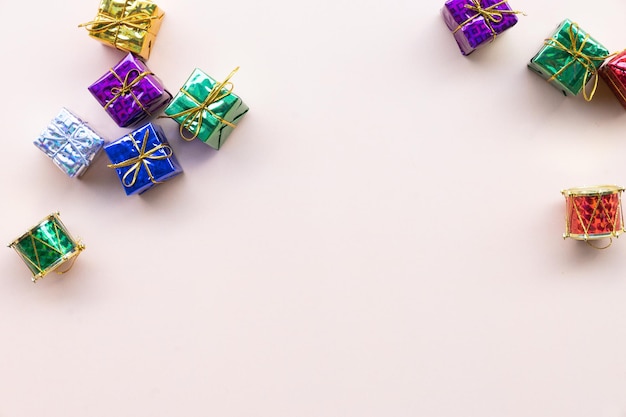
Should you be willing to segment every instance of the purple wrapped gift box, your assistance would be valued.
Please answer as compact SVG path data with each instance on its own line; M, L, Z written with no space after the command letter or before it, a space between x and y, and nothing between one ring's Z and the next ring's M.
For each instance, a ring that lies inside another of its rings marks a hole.
M499 0L447 0L442 10L443 18L458 44L463 55L468 55L478 48L494 40L495 37L516 24L518 20L516 12L511 9L507 2Z
M121 128L137 124L144 121L170 101L172 96L164 87L162 83L147 67L141 59L129 53L126 57L88 88L92 94Z

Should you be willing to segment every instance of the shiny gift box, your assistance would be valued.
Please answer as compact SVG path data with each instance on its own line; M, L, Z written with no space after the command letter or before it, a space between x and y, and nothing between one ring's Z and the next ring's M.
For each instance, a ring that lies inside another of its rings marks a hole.
M135 125L145 120L167 104L171 99L171 95L164 87L162 83L147 67L141 59L130 53L93 84L87 88L111 117L120 127Z
M145 0L102 0L99 6L97 14L93 21L80 25L88 30L90 36L107 45L123 51L135 53L147 60L159 31L164 13L155 3Z
M468 55L478 48L490 43L501 33L515 25L518 21L516 14L505 1L498 0L447 0L441 12L445 22L451 31L463 55Z
M220 148L241 119L249 110L248 106L236 95L232 91L232 85L228 81L235 71L224 81L219 83L199 69L195 69L178 93L164 111L167 116L175 120L181 125L180 132L183 139L188 140L198 139L216 149Z
M574 96L583 91L586 100L591 100L595 87L589 95L584 88L591 79L595 78L594 83L597 83L597 70L609 55L609 51L575 23L566 18L557 28L551 38L545 40L543 46L528 64L529 68L551 83L565 94Z
M115 169L127 195L139 194L181 173L182 169L175 157L161 128L149 122L148 124L109 144L104 149L111 162L109 167Z
M33 143L56 163L54 164L70 177L80 177L91 164L103 147L105 141L83 121L63 107L58 115L51 121L47 127Z
M602 79L606 82L617 98L620 103L626 108L626 51L623 51L608 61L600 68L599 73Z

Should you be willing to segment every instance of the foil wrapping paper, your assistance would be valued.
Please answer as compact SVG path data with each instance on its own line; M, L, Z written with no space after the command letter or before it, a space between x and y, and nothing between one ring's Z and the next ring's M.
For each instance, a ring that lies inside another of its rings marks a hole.
M63 107L58 115L53 119L39 137L34 141L34 145L51 158L55 165L70 177L80 177L91 164L103 147L105 141L101 137L86 125L83 121Z
M574 188L561 191L566 200L566 231L563 237L569 237L579 240L592 240L619 236L624 230L623 214L621 204L621 196L624 188L613 185L598 186Z
M544 45L528 64L529 68L551 82L556 88L561 90L566 95L576 96L580 93L593 75L585 65L585 61L578 58L571 52L555 46L550 40L554 40L568 48L579 50L583 54L590 57L591 66L594 71L602 65L604 58L609 55L609 51L601 44L576 24L566 18L557 28L551 38L545 41ZM574 45L571 39L574 34Z
M95 19L87 26L90 36L109 46L128 52L132 52L147 60L150 54L160 28L164 13L156 4L148 0L101 0Z
M608 61L600 68L599 73L601 77L608 85L624 108L626 108L626 51L623 51Z
M147 119L163 107L171 100L171 96L159 78L152 74L144 62L139 58L130 53L88 88L91 93L116 123L121 127L125 127L138 124Z
M18 253L33 275L33 281L37 280L78 254L84 249L83 245L73 239L60 219L58 213L53 213L44 219L9 245Z
M231 125L221 122L226 121L235 126L249 110L248 106L234 93L227 94L226 90L222 90L225 96L221 99L207 106L201 113L202 123L196 120L189 124L184 124L186 116L174 117L174 120L181 124L190 132L203 142L214 148L219 150L234 129ZM199 69L195 69L181 89L164 111L165 115L172 116L190 109L197 108L199 104L205 101L216 84L215 80Z
M495 22L481 15L476 11L465 6L476 5L472 0L447 0L441 11L445 22L451 31L463 55L468 55L478 48L483 46L493 41L496 36L515 25L518 21L517 16L513 13L502 13L499 21ZM493 6L492 10L499 10L512 11L508 3L504 3L496 5L501 0L479 0L480 7L487 8Z
M172 151L165 135L160 127L151 123L148 123L125 136L105 146L105 151L112 165L108 165L115 169L127 195L139 194L144 192L156 185L165 181L183 172L183 171Z

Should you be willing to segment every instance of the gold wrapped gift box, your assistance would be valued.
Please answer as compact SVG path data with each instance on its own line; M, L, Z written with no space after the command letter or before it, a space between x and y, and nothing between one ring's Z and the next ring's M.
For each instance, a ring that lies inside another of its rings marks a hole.
M87 29L90 36L109 46L138 55L147 60L161 25L164 13L154 2L143 0L101 0L97 15L94 20L81 25Z

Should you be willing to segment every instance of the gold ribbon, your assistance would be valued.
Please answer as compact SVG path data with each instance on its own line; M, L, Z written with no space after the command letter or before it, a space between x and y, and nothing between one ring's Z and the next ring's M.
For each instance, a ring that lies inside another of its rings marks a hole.
M80 254L85 248L85 246L79 239L76 244L76 251L72 256L70 263L66 268L61 271L55 270L55 273L61 275L69 272L74 266L76 260Z
M119 163L113 164L109 164L108 167L116 169L126 167L130 167L122 177L122 182L124 186L128 188L133 186L136 182L138 176L142 166L144 167L149 178L152 183L157 184L161 182L156 181L150 170L149 164L149 160L162 160L170 158L173 153L172 149L168 145L160 144L146 152L146 148L149 136L149 130L146 130L141 146L138 145L132 134L128 135L132 141L133 144L139 153L139 155ZM165 154L155 155L155 153L160 150L165 150ZM131 174L132 178L130 182L126 181Z
M582 52L591 35L586 34L581 43L577 46L578 38L578 34L580 29L577 23L571 23L568 32L570 40L570 48L553 38L545 39L544 44L567 53L574 58L561 68L548 79L549 83L553 81L564 71L572 65L577 62L585 68L585 72L583 80L583 96L586 101L591 101L596 91L598 84L598 71L593 61L598 61L602 62L616 53L595 57ZM588 95L586 85L591 78L594 78L593 88ZM576 33L573 32L575 28Z
M187 141L191 141L197 138L200 132L203 122L205 111L218 121L235 129L236 125L225 120L212 111L208 109L209 106L223 99L231 94L234 87L234 85L229 81L239 69L237 66L226 78L224 81L215 84L204 101L200 102L188 92L182 88L179 90L194 102L196 106L172 115L164 116L160 116L175 119L183 116L184 118L180 124L179 132L182 138ZM189 137L184 134L185 129L194 134ZM191 131L194 123L197 123L195 131ZM227 90L224 92L221 90Z
M123 96L130 94L134 100L148 116L151 116L150 112L145 108L139 99L132 90L146 75L155 75L152 73L147 71L141 72L137 69L133 68L126 75L123 80L113 69L109 70L122 85L119 87L114 87L110 90L113 96L104 107L106 109L113 104L114 101ZM131 74L137 74L137 76L129 82Z
M94 20L81 24L77 27L84 27L91 33L99 33L104 32L122 25L135 29L142 30L149 30L151 25L152 20L159 19L163 16L153 16L147 13L143 12L120 17L115 17L101 12L100 11ZM95 26L99 26L96 29Z
M496 7L505 4L508 0L504 0L487 7L483 7L480 0L470 0L470 4L466 4L464 7L477 13L457 26L457 28L452 32L455 33L471 22L480 17L483 17L486 25L492 33L494 39L496 38L497 34L493 28L491 23L500 23L503 19L505 14L525 14L521 11L505 10L496 9Z

